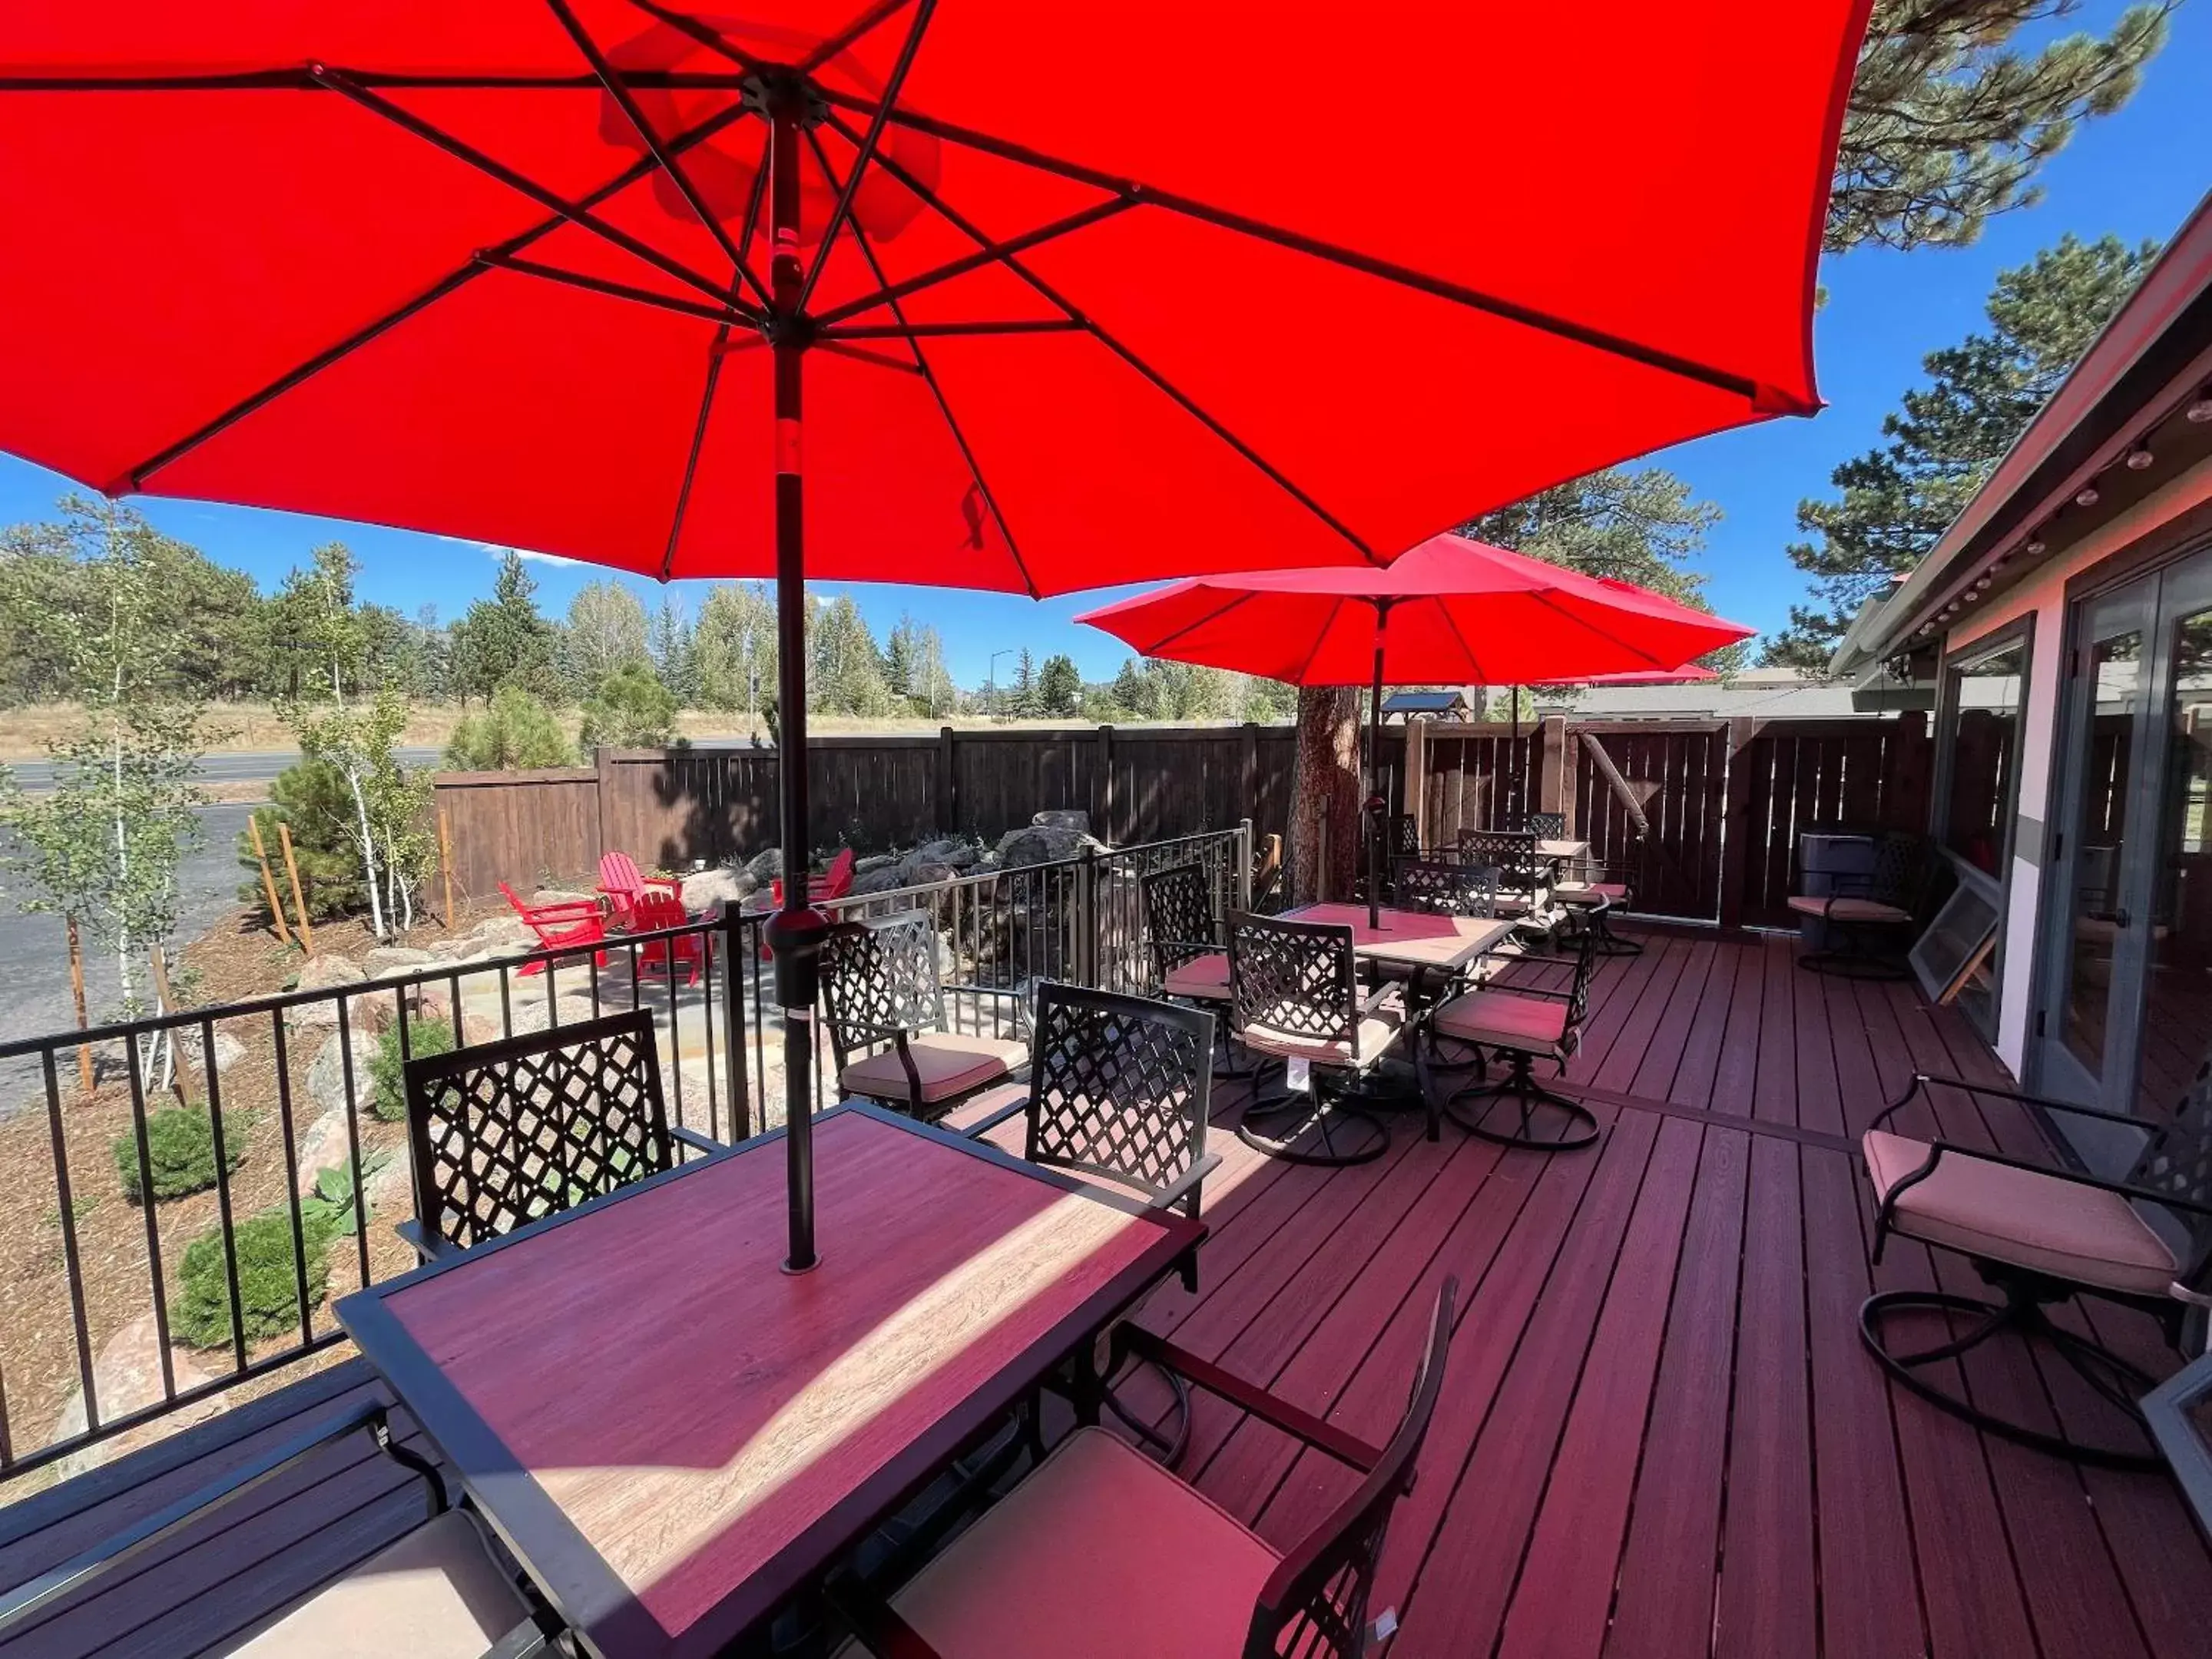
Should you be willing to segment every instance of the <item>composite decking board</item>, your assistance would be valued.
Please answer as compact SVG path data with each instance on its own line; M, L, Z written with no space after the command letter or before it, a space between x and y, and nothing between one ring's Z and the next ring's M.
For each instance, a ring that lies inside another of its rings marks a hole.
M1844 1133L1839 1082L1827 1001L1828 977L1794 969L1793 988L1795 1063L1795 1121L1801 1127L1840 1136Z
M1504 1616L1567 1412L1645 1175L1659 1122L1650 1115L1629 1113L1608 1133L1585 1200L1557 1254L1534 1308L1517 1330L1461 1324L1431 1433L1446 1449L1400 1505L1376 1574L1377 1603L1400 1607L1405 1625L1422 1633L1408 1644L1414 1652L1465 1653L1468 1632L1486 1644ZM1449 1554L1449 1568L1428 1569L1440 1541Z
M1805 1152L1775 1137L1754 1137L1750 1153L1749 1195L1732 1410L1732 1443L1723 1516L1722 1565L1715 1615L1717 1655L1754 1659L1814 1651L1817 1637L1816 1546L1812 1489L1811 1413L1807 1392L1802 1206L1797 1163Z
M1425 1540L1450 1492L1451 1473L1465 1456L1520 1334L1542 1293L1567 1235L1573 1231L1609 1142L1590 1156L1550 1159L1477 1283L1463 1279L1446 1380L1450 1416L1441 1399L1431 1429L1432 1441L1443 1448L1436 1480L1422 1479L1392 1528L1393 1541L1417 1534ZM1338 1395L1330 1420L1371 1442L1387 1436L1404 1411L1408 1387L1427 1334L1429 1311L1409 1302L1402 1304ZM1259 1531L1279 1544L1299 1536L1353 1488L1356 1478L1321 1454L1303 1449L1254 1521Z
M1704 994L1691 1013L1674 1079L1664 1097L1674 1103L1704 1109L1711 1109L1717 1073L1725 1042L1738 965L1747 953L1741 945L1717 939L1711 943L1711 960Z
M1706 994L1716 960L1716 947L1711 940L1691 941L1668 995L1665 1007L1644 1056L1626 1086L1627 1092L1648 1098L1668 1100L1686 1048L1695 1016Z
M1808 1152L1799 1160L1805 1237L1808 1347L1814 1415L1814 1485L1818 1501L1822 1633L1826 1652L1832 1655L1919 1653L1926 1650L1918 1574L1905 1505L1891 1388L1863 1350L1856 1331L1857 1310L1871 1289L1864 1256L1857 1247L1862 1169L1849 1158Z
M1709 1107L1715 1111L1746 1117L1753 1115L1765 980L1763 947L1755 940L1739 948L1727 1023Z
M1309 1339L1267 1382L1272 1391L1319 1416L1334 1415L1346 1390L1395 1321L1424 1320L1445 1274L1458 1276L1463 1297L1474 1295L1513 1222L1534 1189L1541 1167L1533 1154L1509 1152L1492 1144L1469 1139L1443 1176L1420 1196ZM1246 1420L1201 1464L1194 1464L1197 1484L1217 1503L1249 1521L1255 1519L1290 1469L1300 1448L1271 1426Z
M1676 940L1666 943L1632 1009L1619 1028L1602 1062L1591 1073L1589 1080L1599 1086L1629 1090L1660 1030L1670 995L1685 975L1695 946L1692 941Z
M1765 981L1761 1012L1759 1053L1753 1086L1753 1115L1769 1121L1795 1125L1800 1121L1796 1070L1795 1004L1800 979L1812 977L1798 969L1789 950L1778 940L1770 938L1762 942L1762 968Z
M1686 1120L1671 1119L1662 1124L1567 1417L1504 1620L1498 1650L1500 1659L1595 1659L1604 1645L1610 1603L1668 1324L1671 1287L1683 1252L1704 1138L1710 1132ZM1424 1617L1423 1595L1417 1590L1413 1617Z
M1675 1275L1656 1382L1647 1420L1604 1652L1608 1659L1667 1659L1707 1651L1712 1628L1712 1587L1719 1554L1719 1523L1727 1460L1730 1389L1749 1156L1749 1139L1740 1132L1713 1127L1704 1133L1697 1180Z
M1594 971L1590 1006L1585 1019L1582 1042L1565 1074L1575 1081L1588 1081L1603 1065L1626 1029L1673 941L1655 941L1641 957L1599 959Z

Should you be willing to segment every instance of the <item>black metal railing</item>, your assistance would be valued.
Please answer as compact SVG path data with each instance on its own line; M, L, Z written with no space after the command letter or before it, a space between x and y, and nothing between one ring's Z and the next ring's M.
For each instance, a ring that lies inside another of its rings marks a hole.
M491 955L404 967L378 978L0 1043L0 1079L24 1079L27 1099L0 1081L0 1109L43 1114L50 1167L10 1169L0 1200L16 1218L0 1237L32 1238L51 1225L54 1248L0 1271L0 1480L46 1468L343 1342L329 1305L349 1290L408 1269L415 1258L392 1229L413 1212L398 1068L422 1050L482 1042L643 1006L655 1013L665 1097L674 1122L731 1141L779 1127L783 1118L782 1035L762 938L765 913L738 911L682 926L539 951L494 944ZM958 1029L1006 1033L1012 1018L1006 997L1046 978L1138 992L1153 988L1138 878L1191 859L1205 864L1224 906L1249 888L1251 833L1237 829L833 900L832 913L862 917L929 908L939 933L949 1017ZM817 1022L817 1109L836 1098L836 1070ZM80 1054L93 1057L94 1089L79 1089Z

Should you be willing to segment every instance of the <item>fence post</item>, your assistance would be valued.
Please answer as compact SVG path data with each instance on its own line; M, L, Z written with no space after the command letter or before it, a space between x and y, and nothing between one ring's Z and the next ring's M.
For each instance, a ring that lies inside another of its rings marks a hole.
M1884 828L1925 833L1930 823L1929 789L1932 747L1927 731L1927 714L1921 710L1906 710L1899 715L1887 748L1880 817Z
M1095 830L1100 839L1116 845L1123 839L1115 817L1116 801L1114 764L1114 726L1109 723L1101 723L1097 730L1098 755L1097 763L1100 777L1098 798L1100 809Z
M598 848L602 854L613 844L607 833L607 809L612 776L612 750L605 744L598 744L593 749L593 787L592 823Z
M1428 720L1408 716L1406 725L1401 811L1414 817L1417 826L1425 824L1425 754Z
M1095 849L1087 844L1083 848L1078 873L1078 923L1083 973L1083 983L1092 989L1100 988L1100 951L1097 922L1097 864Z
M956 794L956 783L955 729L948 724L941 727L939 740L936 786L936 806L937 827L941 834L949 836L959 833Z
M726 899L722 915L726 1089L731 1115L730 1138L732 1143L749 1139L752 1132L744 1046L743 998L744 975L740 964L744 951L739 901ZM671 984L672 995L674 984L672 963Z
M1240 748L1240 798L1248 813L1253 809L1259 786L1258 738L1259 729L1257 723L1248 720L1243 723Z
M1566 740L1565 716L1546 716L1540 722L1537 787L1538 811L1551 813L1571 811L1562 804L1563 766ZM1571 816L1566 827L1571 833L1574 827Z
M1237 833L1238 839L1237 876L1236 889L1237 908L1241 912L1249 913L1252 908L1254 840L1253 820L1248 816L1240 820Z
M1723 931L1741 929L1750 830L1748 820L1752 777L1745 755L1761 724L1754 719L1738 716L1729 720L1725 757L1726 775L1720 874L1718 922Z

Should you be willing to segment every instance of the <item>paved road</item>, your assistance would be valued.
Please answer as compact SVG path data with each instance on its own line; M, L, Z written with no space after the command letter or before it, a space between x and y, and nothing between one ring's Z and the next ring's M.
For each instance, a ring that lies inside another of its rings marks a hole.
M260 752L213 752L204 757L195 773L200 781L212 783L263 781L272 780L299 758L296 750ZM7 763L26 789L38 790L51 787L54 768L52 762L29 760ZM436 764L442 752L435 747L403 747L394 751L398 761L409 768Z
M57 918L44 915L24 915L0 899L0 1041L68 1030L75 1024L64 927ZM185 907L178 938L195 939L234 904L244 873L235 861L235 838L244 829L251 807L244 805L221 805L201 809L202 843L186 857L179 872ZM0 1113L7 1112L39 1087L40 1070L34 1060L0 1059ZM112 958L88 963L88 994L94 1021L112 1012L118 995Z

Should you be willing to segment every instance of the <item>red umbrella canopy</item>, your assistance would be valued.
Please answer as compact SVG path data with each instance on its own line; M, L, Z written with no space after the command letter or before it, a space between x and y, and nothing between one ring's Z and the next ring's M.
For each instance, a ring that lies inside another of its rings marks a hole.
M1236 670L1302 685L1366 685L1375 678L1378 609L1386 609L1382 683L1514 684L1590 679L1606 675L1668 676L1698 655L1749 636L1754 631L1626 582L1594 577L1457 536L1442 534L1408 550L1385 570L1317 569L1256 572L1187 580L1086 614L1078 619L1104 629L1146 655Z
M161 0L15 0L0 16L0 446L100 488L283 507L522 545L665 577L774 570L770 332L804 342L809 574L1046 592L1225 568L1264 544L1285 564L1378 563L1442 525L1604 464L1699 434L1817 407L1809 337L1814 273L1841 110L1869 0L1590 1L1574 10L1437 0L1360 7L1151 0L765 0L744 7L639 0L241 0L213 8ZM797 199L805 305L773 303L763 92L804 95Z

